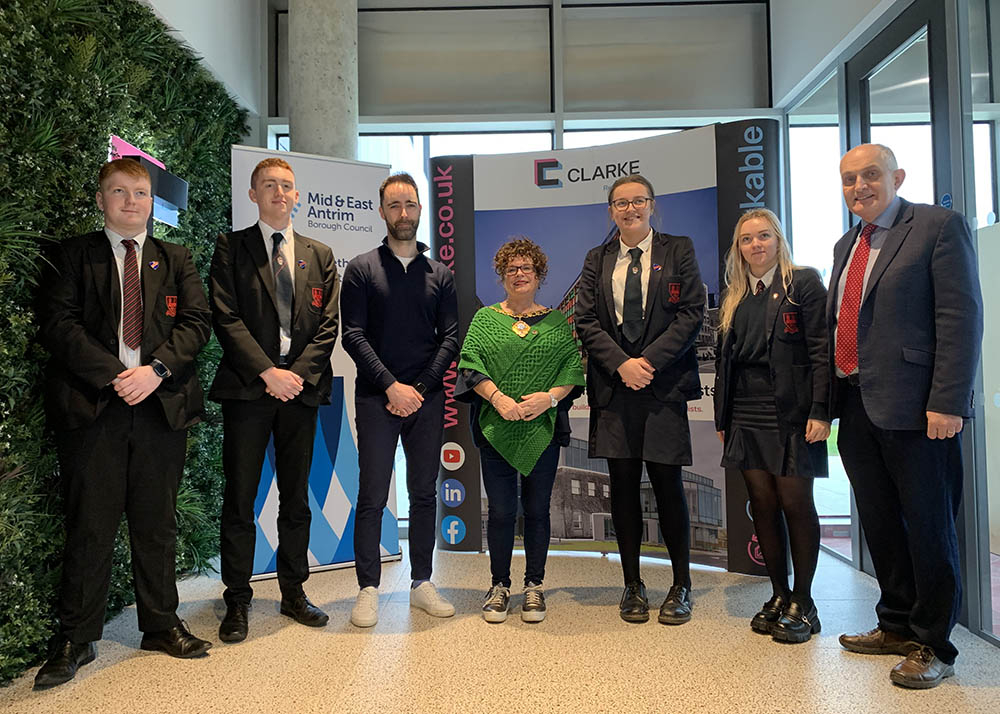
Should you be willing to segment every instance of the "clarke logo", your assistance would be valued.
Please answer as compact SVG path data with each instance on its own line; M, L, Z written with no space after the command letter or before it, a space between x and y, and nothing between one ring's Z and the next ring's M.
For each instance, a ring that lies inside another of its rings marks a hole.
M444 541L451 545L456 545L462 541L466 534L466 527L463 521L459 517L451 515L444 518L441 523L441 534Z
M540 188L554 188L562 186L562 181L557 178L551 178L547 177L547 172L561 169L562 165L557 159L536 159L534 163L534 178L536 186Z
M461 445L455 442L447 442L442 445L441 452L441 462L444 468L450 471L455 471L462 467L465 461L465 452Z
M466 493L462 483L454 479L447 479L443 481L440 490L440 496L443 503L448 507L455 508L464 502Z
M640 161L635 159L614 163L585 166L574 166L566 169L565 174L566 179L570 184L600 180L609 180L640 173ZM539 188L558 188L563 186L562 180L557 173L563 169L562 163L554 158L534 159L534 183Z

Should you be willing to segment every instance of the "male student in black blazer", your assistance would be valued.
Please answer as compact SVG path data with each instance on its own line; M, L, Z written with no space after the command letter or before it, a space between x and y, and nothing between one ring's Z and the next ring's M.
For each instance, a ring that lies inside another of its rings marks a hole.
M218 236L210 273L210 300L216 333L224 353L209 396L222 404L224 428L223 467L225 478L221 527L221 572L227 609L218 634L223 642L240 642L247 636L255 539L254 504L268 440L274 436L277 486L279 491L277 573L281 596L280 612L307 626L324 627L329 617L307 599L301 586L308 577L308 550L311 516L307 495L318 406L329 402L332 379L331 354L337 337L339 280L331 249L294 231L289 217L299 198L291 165L280 158L261 160L252 173L249 194L259 211L259 221L246 229Z
M891 671L890 681L909 688L930 688L952 674L957 651L949 639L961 605L961 580L956 527L963 478L960 433L973 408L973 383L983 330L982 301L970 228L962 215L937 206L910 203L895 195L905 177L890 149L880 145L860 145L847 153L839 165L847 208L862 220L836 243L827 310L835 380L833 416L840 416L838 446L854 491L881 592L877 628L864 634L840 636L845 649L866 654L899 654L907 657Z
M212 644L191 635L176 614L178 599L175 581L176 496L185 458L187 428L199 421L204 403L193 361L210 336L209 312L201 282L187 248L148 236L145 229L153 206L149 172L133 159L118 159L102 166L96 200L106 219L103 230L62 241L53 252L50 270L41 284L39 337L51 355L46 374L46 411L55 435L66 509L66 543L58 605L59 629L50 644L49 659L36 676L35 687L46 688L71 680L79 667L96 658L95 641L101 639L116 535L123 511L128 519L141 648L186 658L204 654Z

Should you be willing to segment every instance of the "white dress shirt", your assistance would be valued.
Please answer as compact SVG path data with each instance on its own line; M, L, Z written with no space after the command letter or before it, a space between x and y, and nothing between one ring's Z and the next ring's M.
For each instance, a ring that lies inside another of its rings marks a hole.
M284 230L279 231L266 224L263 220L259 220L258 225L262 234L269 262L271 261L274 241L272 237L273 233L282 233L285 237L281 244L280 252L288 268L294 295L295 276L294 241L294 234L291 221ZM291 334L281 328L280 345L281 357L286 357L291 347Z
M612 290L617 324L621 325L623 321L623 308L626 278L632 259L629 253L630 247L624 244L619 238L619 252L612 275ZM635 246L643 251L640 260L642 302L644 318L648 284L651 262L651 248L653 231L651 228L646 237Z
M141 349L132 350L125 343L123 337L123 311L122 307L124 302L123 277L126 250L121 241L129 239L105 227L105 232L109 240L115 259L118 271L120 303L118 321L118 342L119 348L118 357L127 369L141 366ZM142 271L142 253L147 231L144 230L130 239L136 240L135 257L140 278L140 301L142 301L141 281Z

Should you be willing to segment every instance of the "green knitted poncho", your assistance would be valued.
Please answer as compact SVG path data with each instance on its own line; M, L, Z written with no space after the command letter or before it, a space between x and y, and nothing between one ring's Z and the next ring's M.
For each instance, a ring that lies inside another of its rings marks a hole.
M579 353L566 318L561 312L553 310L533 326L525 337L521 338L511 329L516 319L499 311L499 305L478 310L469 326L461 351L459 369L472 369L489 377L503 393L520 403L521 396L565 385L586 385ZM507 421L484 399L478 419L480 427L487 440L500 455L521 474L529 474L553 437L557 410L551 409L530 421Z

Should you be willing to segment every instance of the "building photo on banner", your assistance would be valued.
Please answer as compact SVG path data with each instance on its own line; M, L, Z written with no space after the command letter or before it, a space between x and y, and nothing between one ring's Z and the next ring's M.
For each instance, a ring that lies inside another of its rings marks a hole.
M536 303L561 311L572 325L581 268L588 250L616 238L617 230L608 213L608 190L618 177L638 173L650 180L656 192L653 230L692 238L705 290L705 322L695 341L702 389L701 398L687 403L694 461L681 472L690 514L692 561L747 572L762 573L763 562L755 548L741 478L738 491L730 485L728 514L739 513L735 533L727 518L727 475L720 465L721 451L714 424L713 395L721 267L739 213L753 206L776 208L777 190L765 196L763 174L777 176L776 125L770 120L703 127L661 136L596 147L515 154L439 157L431 160L431 192L438 257L455 269L462 334L478 308L502 301L505 295L492 262L497 250L513 236L527 235L548 256L548 273L536 296ZM611 515L610 479L606 460L588 458L588 408L585 394L570 409L571 443L561 451L551 502L552 549L616 552L617 546ZM464 534L486 521L487 508L476 461L467 457L472 445L465 405L451 404L458 417L446 424L446 439L466 465L449 473L450 489L463 488L462 499L450 503L442 489L442 523L459 521L465 542L457 548L473 550L481 539ZM644 473L641 489L644 555L667 558L652 487ZM586 355L574 328L573 333L586 365ZM455 547L444 532L443 548Z
M277 156L292 165L299 197L291 216L295 232L331 247L340 276L350 259L379 245L384 235L384 222L378 215L378 188L388 174L388 165L358 162L292 152L277 152L245 146L232 146L232 213L234 230L256 224L259 212L248 196L251 172L261 160ZM330 404L319 408L308 488L312 518L309 545L309 562L312 569L350 566L354 560L354 523L359 484L358 452L354 418L354 392L355 364L341 347L339 336L332 358L334 376ZM275 476L273 440L268 446L254 507L257 534L253 567L254 577L273 577L276 567L278 492ZM384 561L401 558L398 531L398 517L393 485L382 520L381 551Z

